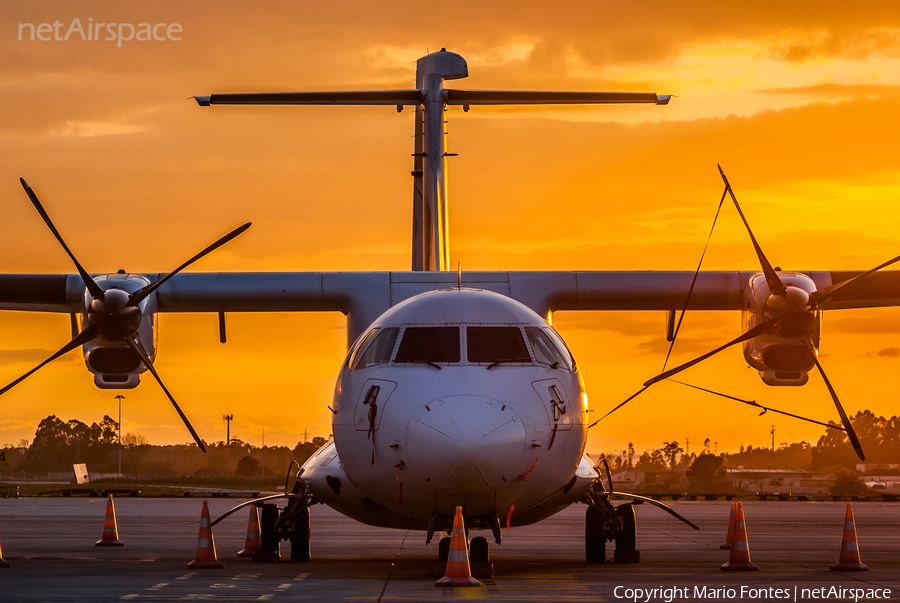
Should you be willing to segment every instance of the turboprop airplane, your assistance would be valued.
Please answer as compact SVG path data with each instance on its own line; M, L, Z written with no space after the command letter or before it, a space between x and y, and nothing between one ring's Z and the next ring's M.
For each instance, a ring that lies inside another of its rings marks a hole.
M301 273L183 273L190 264L247 230L249 223L234 230L168 274L88 273L68 247L30 185L21 181L30 200L75 265L77 275L0 275L0 309L70 313L73 338L55 354L0 391L1 395L54 359L80 346L98 388L136 387L144 370L152 373L201 448L204 444L156 372L155 332L157 312L218 312L221 341L225 341L225 312L340 312L347 316L348 355L338 368L333 404L333 438L295 472L289 467L284 510L262 499L245 503L262 505L263 547L276 555L278 539L291 540L291 559L309 560L309 506L321 502L367 525L424 531L427 539L450 528L456 506L462 506L467 528L490 531L499 545L502 528L535 523L578 501L586 504L585 547L588 561L604 561L606 541L615 541L615 560L636 562L634 504L652 503L692 525L661 503L614 490L605 463L594 464L584 453L588 430L588 397L577 362L550 323L553 312L569 310L656 310L669 312L668 339L675 340L675 313L690 310L741 310L747 331L718 349L646 381L644 389L730 346L743 343L745 356L770 386L803 385L814 366L826 377L817 358L822 310L900 305L900 272L877 272L900 257L866 272L786 271L772 266L747 225L762 270L738 271L450 271L448 221L446 108L451 105L552 104L668 103L670 97L653 93L468 90L444 88L445 81L467 77L467 64L460 55L442 50L417 60L416 88L400 90L218 94L194 97L201 106L242 105L384 105L415 109L412 270L407 272ZM862 458L860 446L835 391L825 379L850 440ZM488 561L488 541L478 536L470 543L474 563ZM438 556L446 559L450 539L442 538ZM726 195L741 209L723 171ZM613 507L613 497L633 501Z

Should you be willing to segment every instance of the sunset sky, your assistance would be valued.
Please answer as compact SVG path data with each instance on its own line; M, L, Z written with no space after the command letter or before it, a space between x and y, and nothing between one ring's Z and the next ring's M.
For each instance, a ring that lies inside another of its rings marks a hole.
M189 95L232 92L414 87L415 59L444 47L467 58L470 76L448 87L644 91L678 95L668 106L449 109L450 152L450 264L468 270L694 270L723 188L715 164L722 163L760 243L774 264L796 270L866 269L900 253L900 164L896 148L900 125L900 13L894 3L672 2L609 3L461 2L446 4L347 2L18 2L5 2L0 24L0 273L71 273L75 269L24 195L17 178L28 180L87 271L167 272L233 227L253 220L250 231L192 267L195 271L350 271L410 269L413 111L382 107L198 107ZM330 434L330 404L336 371L345 352L344 316L337 314L228 315L228 345L219 344L216 315L161 314L157 369L205 441L225 439L224 413L233 413L232 434L254 444L295 446L305 428L312 436ZM722 451L769 444L774 421L777 443L817 439L824 430L664 382L591 429L588 451L655 448L674 438L696 452L708 436ZM666 347L663 312L560 313L552 319L580 362L595 417L616 405L661 369ZM900 382L900 309L827 312L820 358L849 413L896 414ZM38 422L49 414L91 422L116 413L115 391L98 390L77 351L46 367L0 399L0 445L32 438ZM821 420L839 420L819 374L803 388L767 388L735 348L682 374L692 383ZM0 312L0 385L14 380L70 339L67 315ZM179 41L67 41L18 39L19 24L63 22L63 33L76 16L84 23L180 24ZM184 443L191 438L151 376L125 393L123 431L142 434L155 444ZM741 316L730 312L688 314L673 359L681 363L738 335ZM725 206L708 252L704 268L758 270L755 253L733 207Z

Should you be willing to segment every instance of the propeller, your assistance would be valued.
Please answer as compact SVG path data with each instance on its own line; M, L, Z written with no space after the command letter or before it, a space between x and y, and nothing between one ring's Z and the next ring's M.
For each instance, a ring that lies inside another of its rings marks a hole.
M243 233L252 223L247 223L230 232L157 281L130 294L118 289L103 290L89 275L66 244L33 190L24 179L20 177L20 182L33 205L74 264L91 298L87 313L89 325L58 351L31 370L0 390L1 395L53 360L97 338L107 341L123 343L136 354L151 373L171 402L200 449L206 452L205 446L188 419L162 381L142 344L136 335L142 316L139 304L170 278L209 253Z
M860 442L834 389L821 366L811 334L815 326L819 307L838 291L900 260L899 255L853 278L817 291L810 292L793 285L786 285L772 266L755 237L723 170L719 164L718 169L725 185L725 191L731 198L737 211L747 230L756 253L770 293L763 304L764 320L733 340L707 353L677 367L661 373L645 382L643 388L607 413L601 420L636 397L652 385L673 376L734 345L770 333L783 338L802 341L807 348L827 387L841 419L843 427L854 449L861 460L865 458ZM683 308L689 306L687 300Z

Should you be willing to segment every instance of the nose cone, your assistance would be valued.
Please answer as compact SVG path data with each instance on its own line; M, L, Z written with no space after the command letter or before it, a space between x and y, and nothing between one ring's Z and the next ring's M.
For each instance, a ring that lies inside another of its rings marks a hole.
M518 475L526 449L526 436L522 421L511 407L492 399L470 394L443 398L431 402L421 409L408 425L406 443L409 455L409 468L420 478L444 493L456 495L472 495L484 493L497 488L505 480L510 481Z

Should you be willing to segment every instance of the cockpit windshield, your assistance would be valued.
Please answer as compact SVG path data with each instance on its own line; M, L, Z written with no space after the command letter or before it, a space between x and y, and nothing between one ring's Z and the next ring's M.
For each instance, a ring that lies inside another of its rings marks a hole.
M353 368L359 369L382 364L389 362L399 333L399 328L394 327L380 330L378 334L371 338L371 342L359 356Z
M526 333L528 337L537 362L550 365L554 368L561 366L568 368L563 356L548 334L541 329L536 327L526 327Z
M528 351L520 328L513 326L468 326L466 330L467 350L467 360L472 363L491 363L522 362L531 363L532 359Z
M408 327L404 330L398 351L395 358L395 362L404 363L436 363L440 362L453 363L458 363L461 357L460 348L460 334L458 325L449 327Z

